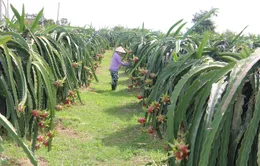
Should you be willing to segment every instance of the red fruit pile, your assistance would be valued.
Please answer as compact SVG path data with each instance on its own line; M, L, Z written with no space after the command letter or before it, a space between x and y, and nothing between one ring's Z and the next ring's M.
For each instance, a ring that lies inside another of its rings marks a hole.
M65 101L65 105L70 106L71 104L71 102L70 98L66 98Z
M56 80L58 81L55 81L55 86L57 87L61 87L62 84L60 80Z
M72 64L73 69L74 68L78 68L79 64L80 63L74 62Z
M98 52L97 57L101 59L105 57L101 54L99 53Z
M56 109L59 111L61 111L63 109L62 105L56 105Z
M49 140L47 139L43 141L43 145L47 147L49 144Z
M39 121L41 122L38 122L38 126L41 128L44 128L45 126L43 121Z
M134 82L135 87L139 86L139 82L137 81Z
M135 56L133 58L134 63L137 63L139 60L139 58Z
M151 105L149 106L148 107L148 111L149 113L153 113L154 109L152 105Z
M49 113L45 111L41 113L40 116L42 119L46 119L49 115Z
M54 137L54 133L50 131L47 133L47 135L49 138L53 138Z
M130 89L134 88L133 87L132 83L131 85L128 85L129 90Z
M143 97L140 93L138 96L137 94L137 99L139 99L139 100L143 98Z
M142 75L148 75L148 72L150 72L146 69L142 68L139 70L139 74Z
M32 116L37 117L39 117L41 113L41 111L39 110L32 110Z
M38 117L42 119L46 119L49 115L49 113L45 111L36 110L32 110L32 116L38 118Z
M150 79L146 79L145 82L146 87L147 86L152 85L152 80Z
M76 96L76 92L71 90L69 90L68 95L70 97L74 98Z
M151 134L155 133L154 132L154 130L152 126L151 125L148 129L148 133Z
M38 143L39 142L42 142L44 140L44 136L43 135L39 135L37 138Z
M144 124L146 121L146 119L144 118L139 118L138 121L140 124Z
M46 147L49 146L49 142L54 136L55 135L53 131L49 131L48 133L43 135L39 135L37 138L37 143L35 147L36 151L37 150L41 147L41 144Z
M147 109L148 113L152 113L159 110L161 105L160 104L159 102L152 102L148 107Z
M163 123L165 119L165 116L161 114L157 116L157 118L159 122Z
M174 151L174 155L176 159L177 160L183 160L185 157L187 160L188 156L189 150L187 145L179 144L177 149L178 149L175 153Z
M150 73L149 77L150 75L150 78L155 78L156 76L156 74L154 73Z
M174 157L175 157L177 162L179 162L183 160L184 159L188 159L188 154L190 151L188 147L188 145L186 145L183 141L177 142L179 141L174 140L174 145L170 144L170 145L173 150L172 152Z
M164 105L168 103L169 101L170 103L170 96L166 94L164 94L161 98Z

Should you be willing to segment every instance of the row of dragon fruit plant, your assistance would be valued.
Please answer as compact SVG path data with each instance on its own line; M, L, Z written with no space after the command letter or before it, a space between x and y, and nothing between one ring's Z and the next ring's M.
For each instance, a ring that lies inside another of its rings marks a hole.
M33 23L29 24L25 24L25 14L24 5L21 14L11 5L14 16L13 20L5 19L6 24L0 28L0 59L1 63L0 68L0 104L1 102L0 127L13 137L24 150L33 164L37 166L37 160L34 155L34 151L42 146L46 146L51 151L51 143L55 134L53 121L57 110L61 110L64 105L68 106L74 103L78 99L81 103L79 92L79 87L85 86L89 86L92 80L98 80L95 74L95 70L101 62L104 53L107 46L107 41L102 38L94 28L82 28L66 26L49 25L44 27L39 26L39 21L43 13L43 9L38 13ZM31 150L25 145L21 138L26 138L31 141Z
M259 164L260 159L258 149L252 147L259 146L258 136L260 131L258 125L260 120L259 75L259 70L258 66L260 57L260 51L255 49L259 46L259 36L242 36L244 29L238 35L231 35L206 32L202 35L195 34L191 33L196 24L185 33L181 33L181 29L185 26L182 19L173 25L166 34L151 32L145 32L144 29L134 30L125 30L121 32L113 32L117 39L114 43L125 46L130 51L126 58L132 60L131 68L127 70L133 83L129 88L138 87L142 88L142 93L137 96L143 106L144 116L137 121L146 126L149 134L157 133L160 138L167 137L169 143L167 147L170 165L255 165ZM203 19L216 11L216 8L210 12Z

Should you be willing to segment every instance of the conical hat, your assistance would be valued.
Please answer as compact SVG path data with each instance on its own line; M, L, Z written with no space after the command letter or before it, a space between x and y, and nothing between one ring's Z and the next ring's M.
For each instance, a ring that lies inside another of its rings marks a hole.
M118 52L122 53L126 53L124 49L120 46L121 47L117 47L116 50Z

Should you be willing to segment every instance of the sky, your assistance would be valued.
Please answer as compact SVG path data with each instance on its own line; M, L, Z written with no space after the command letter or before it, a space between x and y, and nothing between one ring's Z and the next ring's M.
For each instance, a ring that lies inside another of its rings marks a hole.
M186 29L192 26L191 20L192 20L194 14L199 12L202 10L209 10L212 8L218 8L218 15L212 19L215 23L217 32L222 32L226 30L230 30L234 32L239 33L244 27L249 26L243 33L260 34L260 20L258 19L260 15L259 5L257 4L257 0L187 0L120 0L47 0L9 0L9 3L13 5L20 13L21 11L23 3L25 7L25 13L37 13L44 7L44 14L45 18L57 20L58 6L60 2L59 19L67 18L71 25L76 26L92 25L95 29L104 28L110 28L119 25L130 28L135 28L142 27L142 23L144 23L144 27L155 31L159 30L165 32L175 23L183 18L183 22L187 22ZM10 8L10 15L12 15L12 11ZM6 3L7 3L7 0L2 0Z

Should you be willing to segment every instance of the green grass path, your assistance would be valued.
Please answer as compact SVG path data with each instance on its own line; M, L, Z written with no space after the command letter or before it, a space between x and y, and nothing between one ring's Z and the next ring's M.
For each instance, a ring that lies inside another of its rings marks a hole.
M81 97L84 104L78 103L56 114L57 134L53 142L53 146L52 151L48 152L46 148L42 148L36 152L37 156L40 161L40 165L60 166L63 165L73 165L77 166L82 165L108 165L106 166L144 165L149 162L161 160L166 158L166 153L163 148L165 144L165 140L158 140L155 136L147 134L146 130L137 121L138 118L144 115L136 97L138 89L127 90L127 85L130 84L128 76L124 72L123 66L119 74L119 84L116 91L111 91L109 67L112 52L108 50L101 65L98 69L97 74L99 82L93 81L89 89L81 90ZM4 142L5 150L5 155L15 158L24 158L24 153L17 151L17 147L12 148L11 143L7 141ZM17 153L17 155L12 155Z

